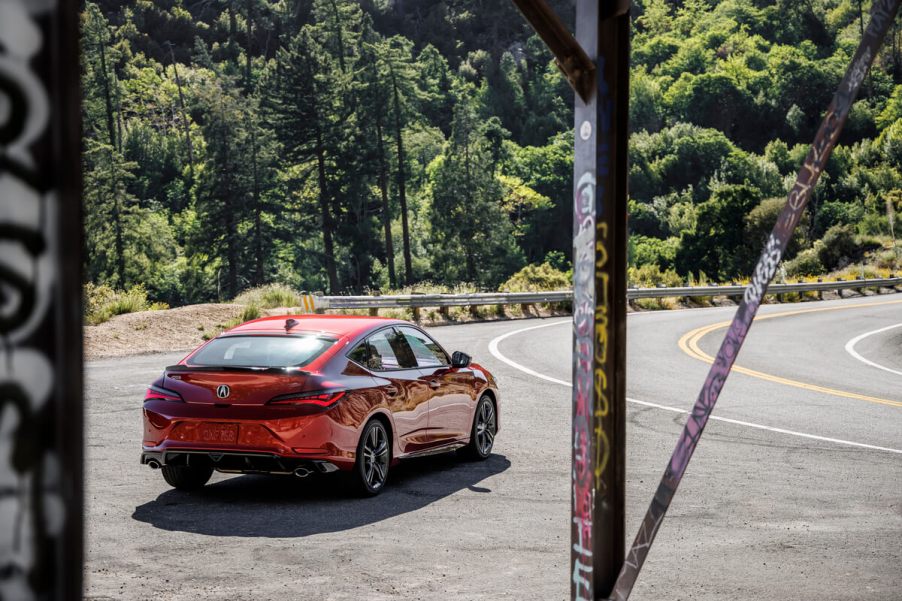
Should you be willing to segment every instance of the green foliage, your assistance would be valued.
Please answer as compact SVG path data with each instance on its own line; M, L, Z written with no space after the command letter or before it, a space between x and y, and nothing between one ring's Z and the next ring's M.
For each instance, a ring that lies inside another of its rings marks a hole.
M876 122L877 127L882 130L887 128L900 119L902 119L902 85L897 85L894 88L884 107L877 117Z
M255 305L251 304L244 307L244 308L239 316L239 323L243 323L249 321L260 318L261 314L260 308Z
M212 331L204 331L202 335L202 340L209 340L216 337L224 331L234 328L249 321L260 318L262 315L260 308L254 304L248 304L242 308L240 313L235 317L222 323L216 325Z
M710 199L698 205L697 223L695 232L685 235L676 258L677 267L683 272L704 272L723 281L749 274L758 255L751 255L748 251L749 245L746 238L744 218L760 201L760 191L753 187L732 185L722 187L714 191Z
M680 238L673 237L662 240L658 238L643 236L633 236L630 240L630 256L629 263L638 267L649 265L656 265L666 270L673 269L680 246Z
M850 225L836 225L828 229L824 236L815 246L818 258L826 270L833 271L843 268L862 259L868 251L872 251L880 247L880 243L872 238L858 235L854 227Z
M778 218L786 203L785 197L765 199L747 213L744 219L745 256L756 259L765 245L770 234L777 222ZM805 232L809 229L809 221L808 213L804 213L802 218L787 246L784 256L785 259L792 259L806 244Z
M816 246L800 252L795 258L788 261L784 264L787 276L813 276L825 273L825 268L819 257L819 248Z
M269 309L285 307L297 307L302 304L300 296L295 290L285 285L279 284L271 284L246 290L237 296L233 302L237 304L252 306L263 309Z
M567 290L572 286L572 273L562 271L547 263L537 265L528 265L514 274L500 286L499 290L503 292L533 292Z
M735 147L723 133L716 130L681 123L656 133L638 132L630 139L630 150L631 164L630 169L631 195L639 201L648 201L672 191L681 191L691 187L696 201L704 198L709 192L708 187L710 180Z
M690 72L684 72L669 89L664 99L676 119L719 130L731 138L735 137L753 106L753 96L745 89L739 86L733 78L723 73L703 73L697 76Z
M496 288L528 264L565 273L572 248L573 143L572 92L545 47L511 3L469 0L414 2L311 0L290 5L272 0L231 3L142 1L125 7L106 1L85 3L81 11L86 279L94 285L127 290L143 284L148 300L182 304L240 297L258 307L293 304L293 289L343 293L409 288L430 280L451 288L465 280L475 289ZM860 6L846 0L822 2L715 0L642 0L634 4L630 96L630 263L645 279L706 273L719 280L748 276L825 109L858 43ZM788 267L803 275L871 257L866 250L894 235L885 201L902 190L902 79L898 49L887 43L876 59L787 256ZM552 6L572 22L573 2L552 0Z
M859 203L847 203L836 201L826 201L818 208L814 222L813 235L817 238L821 238L831 226L840 225L853 225L859 222L864 217L865 209L863 204Z
M473 104L462 98L456 107L451 137L442 156L435 159L429 169L430 212L429 219L433 235L433 268L450 277L451 281L470 281L486 287L495 287L512 271L522 264L522 255L515 241L512 223L503 213L502 201L504 194L503 186L494 175L496 162L493 156L491 141L486 135L486 129L479 125Z
M651 264L638 267L630 267L628 271L629 286L637 288L678 287L684 285L684 283L680 276L673 270L662 270L656 265Z
M114 289L106 285L96 285L89 283L84 285L84 314L85 322L89 325L97 325L107 321L114 316L141 311L169 309L168 305L161 303L152 303L148 301L146 289L139 285L134 286L126 291Z

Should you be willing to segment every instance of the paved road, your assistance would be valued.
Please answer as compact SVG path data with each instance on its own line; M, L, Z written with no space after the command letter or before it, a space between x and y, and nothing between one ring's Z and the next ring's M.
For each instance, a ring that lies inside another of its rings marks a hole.
M498 376L503 394L503 426L492 458L484 463L465 463L451 457L421 459L395 470L389 488L377 499L354 499L332 481L218 475L201 494L170 491L159 474L138 465L141 400L146 384L178 355L155 355L96 362L88 365L87 578L89 599L222 600L543 600L566 599L569 593L570 330L565 319L498 322L437 328L431 332L449 349L469 352ZM710 422L632 597L636 600L689 599L899 600L902 587L902 327L885 329L902 322L902 296L891 295L852 300L763 307L761 314L771 317L755 324L738 362L746 371L731 375L714 415L724 419ZM629 317L628 494L627 536L634 534L666 461L707 370L703 355L714 355L724 331L704 328L731 318L732 308L634 314ZM849 340L879 330L859 340L847 351Z

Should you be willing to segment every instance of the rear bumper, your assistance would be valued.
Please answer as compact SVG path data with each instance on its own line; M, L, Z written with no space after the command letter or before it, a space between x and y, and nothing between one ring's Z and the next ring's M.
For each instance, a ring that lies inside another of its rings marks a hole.
M285 457L273 454L225 450L221 451L205 450L178 449L166 451L144 451L141 455L141 464L156 468L168 465L185 465L201 463L208 465L221 472L232 473L294 474L299 468L305 468L314 473L330 473L341 469L334 463L323 460L315 460L293 457Z
M291 409L235 406L224 408L165 401L146 401L143 410L143 427L142 463L146 464L152 459L165 466L183 455L206 457L218 468L233 467L239 463L250 467L234 471L254 471L277 472L284 471L278 462L287 467L302 461L330 463L345 470L353 468L359 431L353 420L345 419L344 412L336 408L315 414L299 415ZM227 426L236 432L229 438L210 438L204 434L209 426ZM271 469L249 469L265 460ZM221 456L224 463L213 461Z

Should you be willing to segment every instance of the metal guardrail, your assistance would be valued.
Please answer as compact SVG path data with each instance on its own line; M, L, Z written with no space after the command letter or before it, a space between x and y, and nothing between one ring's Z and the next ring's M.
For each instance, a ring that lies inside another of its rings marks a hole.
M377 310L381 308L417 308L435 307L442 308L463 306L508 305L529 305L543 303L572 302L572 290L543 292L505 293L423 294L372 296L312 296L316 310L335 309L362 309ZM872 288L895 288L902 285L902 277L891 278L842 280L831 282L809 282L773 284L767 289L767 294L776 295L791 293L836 291ZM631 288L626 291L628 300L653 298L725 296L738 297L744 295L745 285L710 285L698 286L647 288Z

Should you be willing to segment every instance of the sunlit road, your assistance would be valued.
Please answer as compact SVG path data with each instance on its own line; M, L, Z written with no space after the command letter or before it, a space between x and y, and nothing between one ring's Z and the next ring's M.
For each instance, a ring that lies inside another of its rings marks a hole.
M141 399L147 383L181 355L154 355L96 362L88 365L87 594L88 599L354 600L363 599L557 600L569 596L570 327L567 318L499 322L436 328L431 331L447 349L467 351L499 377L502 393L502 425L491 460L471 464L452 457L419 460L398 468L381 497L355 500L332 481L217 475L201 494L170 491L160 475L139 464ZM743 370L730 376L711 421L641 575L632 600L693 599L896 600L902 589L902 294L849 300L764 307L736 364ZM632 538L707 370L706 356L714 356L724 331L713 326L732 318L733 307L635 314L629 317L627 499L627 533Z

